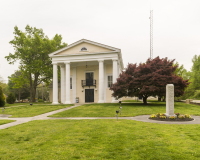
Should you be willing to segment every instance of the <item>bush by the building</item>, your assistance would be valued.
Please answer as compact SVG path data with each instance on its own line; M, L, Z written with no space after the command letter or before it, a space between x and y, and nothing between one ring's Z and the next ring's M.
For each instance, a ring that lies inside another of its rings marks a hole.
M38 99L38 102L45 102L41 99Z

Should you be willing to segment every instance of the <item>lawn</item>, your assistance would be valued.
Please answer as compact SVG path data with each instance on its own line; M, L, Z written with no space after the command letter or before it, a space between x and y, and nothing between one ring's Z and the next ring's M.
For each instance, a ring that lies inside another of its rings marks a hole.
M6 129L0 131L0 160L9 159L27 159L31 160L36 159L57 159L61 160L68 159L72 160L75 159L91 159L95 160L110 159L114 159L123 160L127 159L138 160L161 160L159 159L172 160L181 159L196 160L200 159L200 125L192 125L158 124L139 122L131 120L118 120L120 121L112 120L40 120L36 121L33 121Z
M106 104L86 104L73 109L62 112L52 115L50 116L53 117L114 117L116 113L116 110L119 110L119 104L113 103L108 103ZM146 115L160 113L166 113L166 103L164 102L153 102L153 101L146 105L142 103L122 103L122 105L121 116L119 113L119 117L128 117L140 115ZM196 105L187 104L180 102L175 102L175 113L180 112L178 113L195 115L200 115L200 106Z
M6 107L4 112L2 113L1 112L1 111L3 108L4 107L0 107L0 113L2 114L4 114L13 115L10 117L30 117L38 115L52 111L72 106L73 105L58 105L42 104L33 104L31 107L29 103L27 104L28 103L23 103L23 106L20 106L20 104L13 104L8 106L10 107ZM19 106L16 106L17 105Z
M137 100L124 100L121 102L134 102L143 103L141 101Z
M23 102L25 103L18 103L10 104L6 103L4 107L14 107L23 106L30 105L30 103L32 103L34 105L44 105L51 104L51 102L44 102L46 103L40 102L34 102L27 103Z
M14 120L0 120L0 125L1 125L9 123L16 121Z

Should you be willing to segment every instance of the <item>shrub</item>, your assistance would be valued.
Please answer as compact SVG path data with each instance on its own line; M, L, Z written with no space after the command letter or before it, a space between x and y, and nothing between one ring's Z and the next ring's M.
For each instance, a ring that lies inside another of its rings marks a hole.
M157 113L156 116L160 116L160 113Z
M42 99L38 99L38 102L43 102L43 100Z
M13 93L9 93L7 99L6 97L6 102L10 104L13 104L14 103L16 99Z
M152 113L151 118L157 118L157 117L154 113L153 115Z
M185 114L186 119L187 118L191 118L191 117L189 114Z
M176 113L174 114L178 116L177 117L181 114L180 113Z
M159 115L161 116L167 116L163 113L161 114Z
M166 116L159 116L160 119L166 119Z
M175 116L170 116L169 119L175 119Z
M179 115L178 118L183 119L185 119L185 115Z
M2 87L0 85L0 107L3 107L5 104L5 95L3 93Z

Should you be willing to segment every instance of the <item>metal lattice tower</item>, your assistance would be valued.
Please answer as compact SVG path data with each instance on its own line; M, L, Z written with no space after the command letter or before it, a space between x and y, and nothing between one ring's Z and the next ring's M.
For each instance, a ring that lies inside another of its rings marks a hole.
M150 18L149 16L150 22L150 59L153 59L153 10L150 10Z

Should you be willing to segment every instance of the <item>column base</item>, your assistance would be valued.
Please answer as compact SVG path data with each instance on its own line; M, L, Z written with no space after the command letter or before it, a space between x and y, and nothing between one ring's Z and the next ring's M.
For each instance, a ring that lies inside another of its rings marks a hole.
M98 103L106 103L102 100L99 100Z
M72 104L71 101L65 101L64 104Z
M52 102L52 104L59 104L59 102Z

